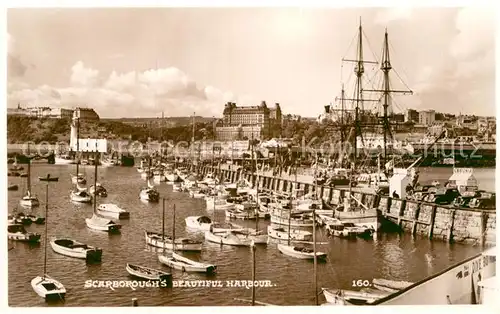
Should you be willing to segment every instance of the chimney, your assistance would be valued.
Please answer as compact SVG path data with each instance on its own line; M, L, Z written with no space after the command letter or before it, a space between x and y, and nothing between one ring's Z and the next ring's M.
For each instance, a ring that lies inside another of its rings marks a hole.
M326 105L325 107L324 105L325 111L325 113L329 114L330 112L330 105Z

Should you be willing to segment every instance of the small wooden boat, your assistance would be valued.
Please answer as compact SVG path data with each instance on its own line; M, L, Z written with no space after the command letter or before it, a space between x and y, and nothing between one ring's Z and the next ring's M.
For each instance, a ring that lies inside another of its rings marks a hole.
M28 173L24 172L20 173L19 177L26 178L24 177L28 177Z
M282 216L271 215L271 222L274 224L284 225L288 225L292 227L312 227L314 222L306 215L301 214L297 215L292 214L292 216L290 220L288 217Z
M73 185L74 184L86 184L87 182L83 174L79 173L77 174L79 175L71 175Z
M206 207L208 211L219 210L226 210L226 211L230 210L234 210L235 206L235 204L234 203L230 203L226 200L228 199L220 198L219 198L215 196L209 196L205 197Z
M17 172L25 169L23 168L25 167L20 166L16 163L12 166L11 166L9 170L13 171L17 171Z
M202 263L194 261L173 252L171 256L159 255L159 261L164 264L174 269L180 270L184 272L195 272L211 274L211 273L215 273L217 269L216 265Z
M47 301L50 300L65 299L66 290L64 286L58 281L52 278L45 274L42 276L38 276L34 278L31 282L32 287L36 293Z
M151 268L143 266L127 263L126 268L127 272L132 276L138 278L146 280L157 281L163 282L170 286L172 282L172 274L164 271Z
M109 219L97 216L98 215L93 214L92 218L87 218L85 219L87 227L94 230L102 231L112 233L117 233L121 230L121 225Z
M9 176L19 177L20 175L20 173L16 171L10 171L6 174Z
M241 239L247 239L251 241L255 244L267 244L268 240L268 235L263 232L262 230L258 231L254 229L250 228L246 228L244 229L231 231L233 234Z
M96 211L98 215L109 218L114 219L126 219L130 218L130 214L129 212L122 209L116 205L114 204L101 204L97 207Z
M205 216L190 216L185 219L186 227L192 230L201 231L209 231L211 230L216 233L219 232L241 230L246 229L241 226L235 224L229 223L213 223L209 217Z
M71 201L75 202L84 203L91 203L92 201L92 196L85 190L72 190L70 196Z
M190 216L186 218L185 219L186 227L193 230L206 231L210 230L210 226L212 225L212 221L209 217L205 216Z
M10 240L26 242L35 243L40 242L41 235L37 233L34 233L26 231L23 225L19 224L10 224L8 225L7 236L9 240Z
M181 192L183 190L182 185L181 183L175 182L174 182L172 186L172 190L175 192ZM171 182L170 180L169 182Z
M206 231L208 232L205 232L205 240L206 240L210 242L218 243L226 245L241 246L251 246L253 242L252 240L247 237L240 237L229 231L226 232L214 233L210 231Z
M254 209L239 209L236 208L232 209L226 209L225 214L226 218L229 219L253 220L256 219L256 210Z
M107 197L107 191L100 183L96 183L95 188L94 185L93 185L89 187L89 194L94 195L96 195L100 197Z
M32 224L33 222L32 220L26 217L25 218L23 213L20 213L15 216L11 215L8 216L8 222L11 224L19 224L24 226L28 226Z
M110 159L105 159L101 160L101 166L104 167L108 167L115 166L115 164L116 164L114 160Z
M191 198L204 198L206 195L201 188L193 188L189 190L189 194Z
M8 191L16 191L20 188L19 187L17 184L13 184L8 186Z
M53 238L50 242L52 249L57 253L67 256L75 258L84 259L88 261L101 261L102 253L102 249L97 247L89 246L71 239L65 238Z
M392 293L373 289L368 290L370 291L356 291L336 289L327 289L323 288L322 290L326 300L329 304L334 305L363 305L370 304L379 299L387 296Z
M373 287L377 289L386 291L392 293L406 288L414 284L412 283L414 282L402 281L398 281L379 278L374 278L372 281Z
M316 252L316 255L315 255L313 250L309 248L279 244L278 245L278 250L282 253L286 255L300 259L314 259L315 257L316 256L316 259L322 259L326 258L327 254L325 253L320 252Z
M282 227L275 226L271 225L269 225L267 229L268 233L268 236L275 239L285 240L292 239L290 240L305 241L312 241L313 237L312 233L308 231L295 229L291 229L289 234L288 230Z
M151 202L155 202L155 203L159 202L160 196L159 192L155 189L153 183L152 185L148 179L148 183L147 187L141 189L140 193L139 194L140 199L146 201Z
M177 174L171 170L165 170L164 174L167 181L172 182L177 182L179 178L178 174Z
M375 230L369 227L356 226L352 223L347 223L342 222L338 223L332 224L327 224L326 228L327 234L338 237L345 238L361 237L362 238L371 238L375 232Z
M30 225L31 223L40 224L40 225L45 223L45 217L38 217L34 215L30 214L18 213L16 216L17 219L21 221L23 225Z
M145 231L145 235L146 243L152 246L161 248L169 250L182 251L202 251L202 242L194 240L187 238L175 238L175 249L174 246L174 242L171 236L164 236L160 233L152 232Z
M31 194L29 190L28 190L26 194L26 195L23 196L19 203L20 205L21 206L25 208L34 208L39 206L40 204L38 198L34 195Z
M42 181L57 182L58 182L59 178L60 177L39 177L39 180Z

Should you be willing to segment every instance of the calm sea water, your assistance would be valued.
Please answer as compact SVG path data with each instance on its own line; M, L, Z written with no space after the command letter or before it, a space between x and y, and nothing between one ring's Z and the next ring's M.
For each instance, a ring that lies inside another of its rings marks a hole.
M183 305L246 305L233 298L251 298L251 290L243 287L201 288L138 288L134 291L129 288L84 288L85 280L130 280L125 269L126 263L133 263L165 270L170 270L158 261L158 252L145 244L144 230L155 230L161 232L162 203L155 204L143 203L138 196L140 188L145 185L135 168L112 167L99 169L99 180L108 190L109 196L101 201L114 203L131 212L131 218L120 222L123 226L120 236L88 230L84 218L92 216L92 205L74 204L68 199L71 188L70 174L75 172L74 166L33 165L33 178L49 173L53 176L59 176L59 182L50 183L49 202L48 235L69 237L88 244L103 247L103 263L88 266L84 261L63 256L55 253L48 247L48 274L62 282L67 290L66 300L57 306L130 306L132 298L138 298L140 306ZM398 280L418 281L478 252L478 247L430 241L424 238L413 238L409 235L379 234L376 240L346 240L337 238L327 239L322 229L318 231L318 241L329 243L318 245L318 249L329 254L327 262L318 264L318 287L352 289L352 281L379 278ZM258 247L256 253L256 278L260 280L271 280L272 287L257 288L256 293L257 300L280 305L312 305L314 301L313 263L281 255L274 244ZM45 302L35 294L30 285L31 279L43 273L43 244L35 246L11 241L9 245L15 248L8 253L9 306L46 306ZM249 248L241 247L221 246L204 242L203 252L188 254L192 258L214 263L218 266L218 273L211 277L201 274L191 274L173 270L174 280L241 280L251 280L251 253ZM162 196L168 198L165 222L165 231L170 234L172 230L172 205L176 203L176 236L186 235L184 218L193 215L208 215L203 200L189 198L189 194L172 192L171 187L163 183L158 188ZM446 180L451 174L451 168L421 169L421 181ZM494 190L494 169L477 169L476 176L482 189ZM20 183L20 191L9 192L9 211L16 207L24 189L25 178L9 178L9 183ZM34 180L33 190L43 204L33 212L44 217L45 183ZM93 167L88 167L81 170L93 182ZM43 234L44 226L33 225L26 228ZM266 228L268 222L260 221L259 228ZM254 226L255 222L237 222L243 225ZM203 240L203 234L188 234ZM222 211L217 220L224 219Z

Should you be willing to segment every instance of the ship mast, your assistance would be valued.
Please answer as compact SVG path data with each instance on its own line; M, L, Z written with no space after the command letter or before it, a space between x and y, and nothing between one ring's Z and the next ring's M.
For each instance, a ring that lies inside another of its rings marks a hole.
M351 99L341 98L342 101L345 100L353 101L355 106L354 111L354 121L353 125L354 129L353 136L354 136L353 143L354 148L353 161L353 169L356 165L357 157L358 154L357 149L357 139L358 135L362 137L360 115L364 113L364 107L363 103L369 101L375 102L379 100L363 99L363 83L362 79L365 72L364 64L378 64L377 62L364 60L363 49L363 32L360 18L360 23L358 29L358 34L356 58L355 60L342 58L342 61L347 62L355 63L354 72L356 76L356 81L355 85L354 98Z
M383 95L383 115L382 119L383 135L383 163L386 164L388 156L387 151L387 138L392 139L391 124L389 118L389 106L391 106L391 95L393 93L406 95L407 94L413 94L412 90L392 90L390 83L390 72L392 68L390 57L388 35L387 29L385 30L384 39L381 67L380 68L383 73L383 89L377 90L366 90L373 92L381 92Z

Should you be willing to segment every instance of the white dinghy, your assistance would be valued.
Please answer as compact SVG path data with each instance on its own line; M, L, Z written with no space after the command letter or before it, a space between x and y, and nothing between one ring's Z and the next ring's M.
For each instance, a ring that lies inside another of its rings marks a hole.
M229 231L244 230L245 228L239 225L234 224L226 222L227 223L221 223L213 222L209 217L205 216L190 216L185 219L187 229L188 228L194 231L210 231L212 227L214 233Z
M170 286L172 282L172 275L171 273L143 266L127 263L126 270L131 276L145 280L156 281L163 283L167 286Z
M267 229L268 233L268 236L275 239L285 240L292 239L290 240L303 241L312 241L313 236L311 232L303 230L295 229L291 229L289 233L287 229L277 226L269 225Z
M216 233L209 231L205 232L205 240L211 242L218 243L226 245L241 246L250 246L252 243L252 239L245 236L238 236L233 232L229 231Z
M86 188L82 190L81 191L79 187L76 188L78 189L71 191L70 197L71 201L81 203L91 203L92 201L92 197L86 190Z
M171 256L159 255L158 257L160 262L166 265L171 268L185 272L194 272L212 274L210 273L215 273L217 269L217 265L208 264L194 261L173 252Z
M65 238L53 238L50 242L52 249L57 253L67 256L75 258L84 259L87 261L97 262L101 261L102 253L102 249L97 247L89 246L71 239Z
M109 203L107 204L101 204L97 207L96 212L98 215L109 218L114 219L126 219L130 218L130 213L121 208L115 204L111 204Z
M308 248L299 246L294 246L288 245L278 244L278 250L282 253L286 255L300 259L312 259L316 256L317 259L322 259L326 258L327 254L322 252L318 252L314 253L313 249Z

